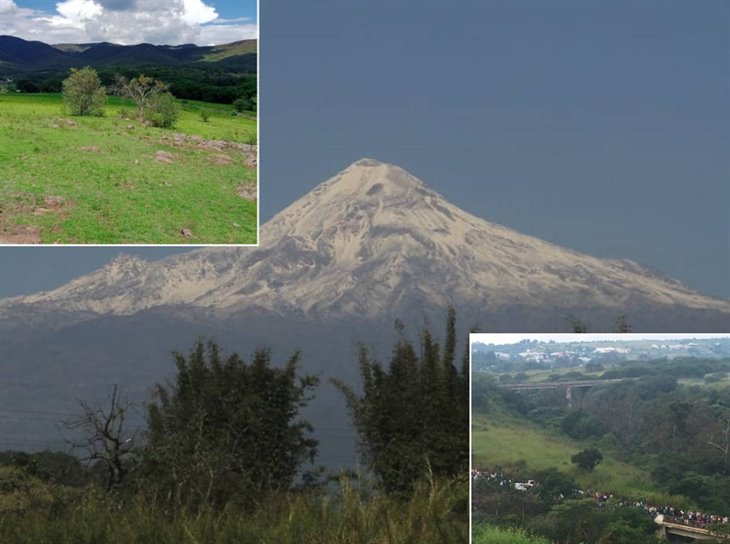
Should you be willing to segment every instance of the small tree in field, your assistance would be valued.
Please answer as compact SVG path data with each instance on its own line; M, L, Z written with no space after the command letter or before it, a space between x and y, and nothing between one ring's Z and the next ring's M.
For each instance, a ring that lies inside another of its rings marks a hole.
M179 114L179 108L173 96L167 91L168 87L165 83L142 74L130 80L120 75L115 76L115 90L120 95L132 99L137 107L139 121L149 121L152 125L170 129L175 123Z
M168 92L164 92L153 96L150 101L150 105L145 114L145 120L149 122L154 126L164 128L172 128L175 124L178 118L180 108L176 100L172 94Z
M597 448L591 447L592 448L587 448L576 454L571 457L571 462L577 465L584 470L591 472L603 459L603 455Z
M81 69L71 68L69 77L63 81L62 88L65 104L73 115L78 115L85 116L94 115L99 116L103 115L103 108L106 102L107 97L105 88L103 87L96 71L90 67L86 67Z

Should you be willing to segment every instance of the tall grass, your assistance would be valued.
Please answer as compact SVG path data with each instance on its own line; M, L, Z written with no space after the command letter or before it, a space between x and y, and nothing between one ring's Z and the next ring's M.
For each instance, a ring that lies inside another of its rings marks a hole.
M502 528L485 525L474 525L472 533L473 537L472 544L550 544L552 542L542 537L531 536L520 529Z
M221 510L205 509L169 517L146 498L139 495L125 501L111 499L90 488L80 500L40 509L28 509L22 512L0 512L0 542L18 544L229 544L237 543L286 544L329 543L356 544L409 544L468 543L467 504L468 487L464 481L426 482L419 485L408 500L393 499L363 487L359 489L344 482L336 492L279 495L268 499L254 512L246 512L233 504Z

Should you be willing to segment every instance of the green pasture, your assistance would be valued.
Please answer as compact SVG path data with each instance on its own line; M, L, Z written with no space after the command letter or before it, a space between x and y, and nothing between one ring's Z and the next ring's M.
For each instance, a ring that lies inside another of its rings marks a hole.
M521 421L502 414L488 415L475 413L472 422L472 449L474 466L494 469L498 467L531 473L554 468L573 477L582 489L611 493L628 498L638 498L663 504L685 505L688 501L682 497L672 497L656 491L650 480L649 474L635 466L621 461L612 456L610 452L601 450L605 459L591 472L586 472L571 463L571 456L594 443L589 441L580 441L549 431L529 422Z
M255 114L237 114L230 106L183 100L180 118L173 130L145 126L136 120L132 103L111 96L104 117L73 117L64 112L61 94L6 94L0 96L0 242L12 243L14 234L35 233L43 244L210 244L221 243L244 244L257 242L256 170L240 149L206 149L193 140L175 145L173 134L180 133L208 140L220 140L245 144L256 144L257 128ZM204 121L202 111L208 114L208 122Z

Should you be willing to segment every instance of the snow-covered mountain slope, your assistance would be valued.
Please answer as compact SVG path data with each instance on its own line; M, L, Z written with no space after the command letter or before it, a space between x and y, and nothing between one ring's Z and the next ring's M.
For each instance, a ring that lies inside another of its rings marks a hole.
M369 318L396 313L404 307L469 303L473 306L487 306L493 311L515 305L533 307L603 307L622 311L637 307L682 308L727 313L730 321L730 302L702 295L630 261L599 259L563 248L476 217L461 210L398 167L364 158L325 182L262 225L260 248L207 248L151 262L123 255L104 267L52 291L0 301L0 319L21 315L40 317L50 312L84 319L101 314L122 315L165 305L188 305L226 314L257 308L282 315L336 318L351 316Z

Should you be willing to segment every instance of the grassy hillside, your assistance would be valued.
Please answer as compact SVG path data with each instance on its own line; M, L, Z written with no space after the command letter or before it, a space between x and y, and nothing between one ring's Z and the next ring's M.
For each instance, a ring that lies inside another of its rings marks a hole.
M503 415L487 415L474 413L472 425L473 433L472 438L473 464L477 467L504 467L523 468L528 474L554 467L573 477L582 489L611 493L630 498L641 498L663 504L687 504L686 499L667 495L656 491L647 473L639 468L616 459L609 451L602 450L605 459L591 472L586 472L571 463L571 456L590 445L590 441L579 441L547 430L529 422Z
M255 118L235 114L229 106L192 102L184 103L178 125L171 130L142 126L134 117L132 104L118 99L110 98L105 117L71 117L63 112L61 95L0 95L0 212L0 242L12 242L125 244L139 243L257 243L256 168L251 162L255 150L247 153L226 144L210 144L209 140L255 145L257 132ZM203 122L201 111L209 112L209 122Z
M552 544L548 540L538 536L531 536L521 529L503 528L480 524L476 524L472 530L472 544Z
M213 51L202 58L203 61L212 62L218 61L233 56L257 53L257 40L244 40L215 47Z

